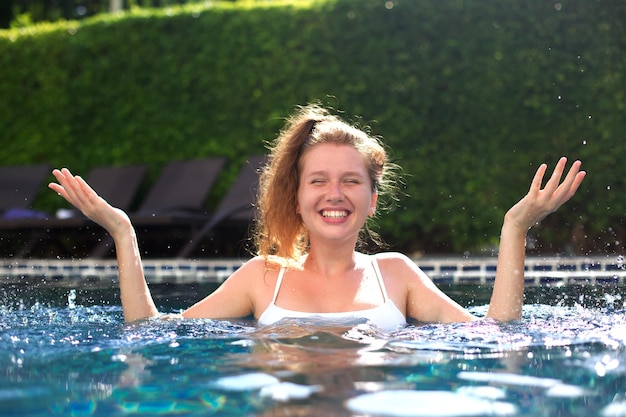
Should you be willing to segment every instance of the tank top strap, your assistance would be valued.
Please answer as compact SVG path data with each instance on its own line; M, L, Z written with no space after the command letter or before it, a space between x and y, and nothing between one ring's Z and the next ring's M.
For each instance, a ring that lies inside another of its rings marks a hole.
M283 265L280 270L277 279L275 287L275 289L273 297L271 304L275 304L276 299L280 289L280 287L282 283L283 277L285 273L286 268Z
M382 292L384 298L385 304L388 300L388 296L383 278L377 261L375 257L370 255L371 259L371 263L375 274Z

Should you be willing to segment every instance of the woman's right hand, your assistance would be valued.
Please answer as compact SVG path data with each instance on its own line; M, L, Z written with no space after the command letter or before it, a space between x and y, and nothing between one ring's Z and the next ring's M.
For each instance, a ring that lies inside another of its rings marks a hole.
M101 197L79 176L74 176L68 169L64 168L60 170L54 169L53 174L59 183L49 183L49 188L56 192L90 219L106 229L115 242L118 265L121 300L125 319L128 322L157 316L158 312L150 294L145 278L135 233L128 215L121 210L112 206Z
M50 183L49 188L56 192L85 215L85 216L98 224L108 231L114 239L118 234L127 232L131 224L129 217L125 212L110 205L91 188L80 176L74 175L66 168L60 170L55 169L52 173L59 183Z

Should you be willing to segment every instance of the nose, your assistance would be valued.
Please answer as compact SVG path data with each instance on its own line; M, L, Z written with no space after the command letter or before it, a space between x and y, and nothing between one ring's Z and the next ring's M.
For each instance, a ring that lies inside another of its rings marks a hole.
M335 202L339 201L343 201L343 193L340 182L338 181L331 181L328 186L326 198L327 198L327 201Z

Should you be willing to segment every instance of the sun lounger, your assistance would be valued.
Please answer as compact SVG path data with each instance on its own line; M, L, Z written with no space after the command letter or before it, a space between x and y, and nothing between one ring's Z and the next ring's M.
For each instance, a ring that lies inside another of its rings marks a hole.
M24 257L29 255L40 242L48 244L58 243L64 230L74 229L79 231L89 229L94 230L92 241L100 238L104 233L101 229L75 209L63 209L58 212L60 216L44 213L34 216L0 220L0 228L15 230L21 235L23 242L18 252L13 255L17 257ZM124 210L130 209L132 203L147 172L147 167L143 165L131 165L133 166L110 167L99 167L92 170L87 177L87 181L95 191L113 205ZM50 174L50 167L46 167L46 175Z
M20 166L10 166L0 167L0 214L2 218L7 220L29 217L41 217L41 213L30 212L35 198L42 188L44 181L50 173L50 166L45 164L40 165Z
M134 165L115 167L99 167L92 170L88 176L87 181L96 192L110 204L125 211L129 211L138 193L147 173L147 167L144 163L138 165Z
M150 240L150 234L157 235L156 239L167 239L167 230L163 234L163 229L170 229L181 228L190 230L182 233L189 235L194 228L203 223L210 217L205 205L208 196L225 162L225 158L218 157L193 160L177 161L167 164L139 207L137 211L129 213L131 220L137 231L139 240ZM107 237L98 244L91 253L91 257L103 257L110 253L113 247L113 241Z
M201 242L217 225L226 220L231 220L248 223L253 219L253 206L256 200L256 195L260 168L265 164L266 157L262 156L254 156L249 158L240 171L236 179L225 196L217 207L215 212L191 238L177 254L177 258L184 258L189 257L194 250Z

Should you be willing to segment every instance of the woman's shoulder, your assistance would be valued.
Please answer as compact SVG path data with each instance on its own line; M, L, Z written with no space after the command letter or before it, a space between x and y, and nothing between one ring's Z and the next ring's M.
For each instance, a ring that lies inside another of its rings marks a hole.
M376 261L380 263L380 262L392 264L408 264L413 262L408 256L402 253L398 252L382 252L371 255Z
M388 271L393 272L396 274L407 278L413 276L422 278L426 277L424 273L419 267L415 261L405 254L398 252L382 252L371 256L375 258L383 272Z
M266 257L260 256L255 256L242 263L240 267L232 274L228 278L225 282L226 286L233 287L248 288L257 288L257 285L261 285L266 279L274 274L277 274L280 269L280 266L273 262L269 261Z
M281 258L269 256L269 257L257 255L244 262L241 266L237 271L252 272L258 272L277 271L286 266L286 262Z

